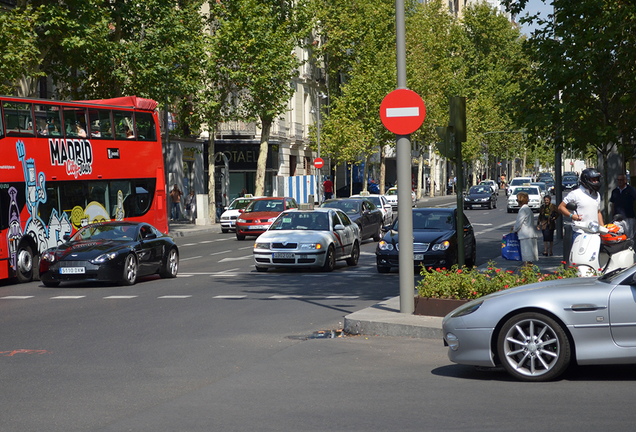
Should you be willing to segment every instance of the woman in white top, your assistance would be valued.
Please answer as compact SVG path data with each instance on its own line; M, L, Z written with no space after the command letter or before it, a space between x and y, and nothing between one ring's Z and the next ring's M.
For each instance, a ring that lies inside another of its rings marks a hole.
M511 231L517 232L520 241L520 245L522 261L528 264L538 260L537 233L535 226L533 211L528 207L529 197L526 192L521 192L517 194L517 200L520 207L515 224Z

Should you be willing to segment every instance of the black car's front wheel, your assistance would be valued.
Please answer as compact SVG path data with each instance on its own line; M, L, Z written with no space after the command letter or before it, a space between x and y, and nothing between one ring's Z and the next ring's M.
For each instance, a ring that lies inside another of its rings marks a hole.
M177 251L174 247L170 249L163 268L160 274L162 278L174 278L177 276L179 265L179 256Z
M498 336L497 347L500 362L509 374L520 380L538 382L551 380L556 378L566 370L570 362L571 354L571 348L569 340L561 325L551 318L543 314L534 312L527 312L513 316L503 326Z
M134 285L136 282L138 270L138 266L136 258L134 254L130 253L125 259L123 272L122 283L124 285Z

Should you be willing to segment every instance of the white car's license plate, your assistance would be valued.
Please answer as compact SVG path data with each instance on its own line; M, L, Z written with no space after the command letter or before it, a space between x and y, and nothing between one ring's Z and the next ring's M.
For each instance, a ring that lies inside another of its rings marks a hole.
M85 274L85 268L83 267L61 267L59 270L61 275L62 274Z
M280 252L275 252L273 255L274 258L283 258L283 259L287 258L287 259L291 258L295 258L295 254L294 253Z
M422 261L424 257L424 255L422 254L414 254L414 260L418 261Z
M248 229L253 230L260 230L267 229L267 226L261 225L252 225L248 227L250 228Z

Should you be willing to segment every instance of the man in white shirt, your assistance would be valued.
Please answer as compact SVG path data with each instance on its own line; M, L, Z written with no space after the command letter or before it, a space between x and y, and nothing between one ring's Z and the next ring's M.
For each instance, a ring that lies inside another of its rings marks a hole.
M600 180L601 174L594 168L587 168L581 174L580 182L582 186L568 194L563 200L558 209L565 217L575 221L581 221L585 222L596 221L603 226L603 217L600 208L601 201L599 192L601 185ZM577 207L576 213L573 213L565 207L570 202L576 203ZM572 239L573 243L577 236L583 232L578 228L574 227Z

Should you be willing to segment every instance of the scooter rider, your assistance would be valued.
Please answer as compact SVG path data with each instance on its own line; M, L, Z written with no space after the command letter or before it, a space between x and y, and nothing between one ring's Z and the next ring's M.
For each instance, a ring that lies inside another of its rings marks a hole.
M601 185L600 179L602 174L594 168L586 168L581 174L580 180L581 186L568 194L559 205L558 210L568 219L585 222L598 221L599 225L604 226L603 217L600 208L601 199L599 192ZM570 202L577 204L577 213L573 213L565 207ZM573 231L572 241L574 241L578 235L584 233L580 228L574 227Z

